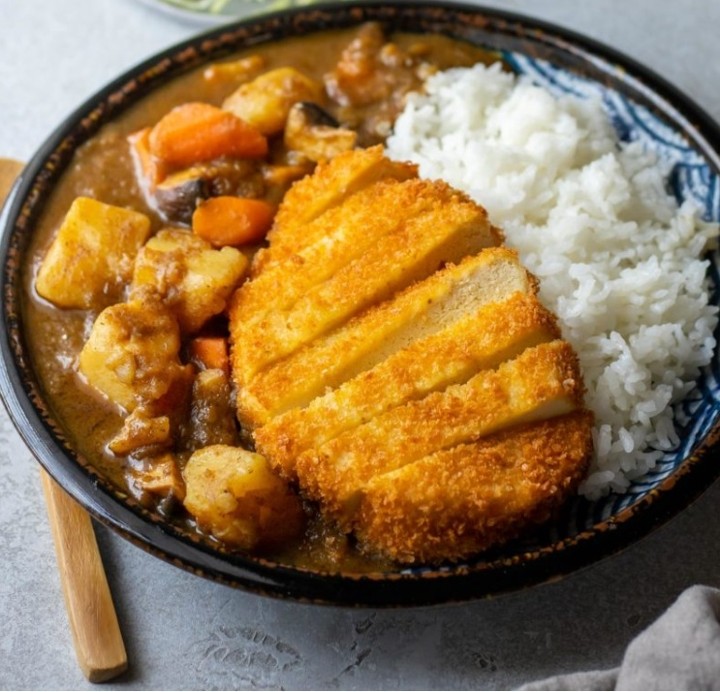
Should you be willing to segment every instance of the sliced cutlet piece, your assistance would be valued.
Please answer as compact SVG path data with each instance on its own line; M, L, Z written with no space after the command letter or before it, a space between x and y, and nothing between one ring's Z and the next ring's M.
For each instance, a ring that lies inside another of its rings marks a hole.
M495 370L482 370L466 383L450 386L442 392L434 392L421 399L394 408L365 424L344 433L317 448L306 451L296 459L296 472L300 486L309 497L316 500L343 525L350 521L366 484L375 476L386 473L440 450L476 440L504 429L569 413L581 407L584 390L576 354L566 341L557 340L528 349L515 359L502 364Z
M267 236L271 246L257 253L252 266L252 276L256 275L276 261L280 261L297 252L318 238L306 229L312 221L328 210L339 205L355 193L381 180L393 179L399 181L417 177L417 165L410 163L393 161L385 157L382 144L366 149L359 149L343 153L326 162L320 163L312 174L296 182L286 194L278 210L271 230Z
M486 247L499 244L500 239L487 220L487 214L483 208L461 196L449 202L439 195L436 207L410 218L395 232L381 238L364 253L320 284L311 289L289 309L269 313L260 320L237 333L233 332L233 369L236 382L242 386L261 370L341 324L364 309L389 298L392 294L433 273L445 263L458 261ZM443 187L445 183L435 182L436 186ZM377 209L379 215L386 210Z
M392 180L377 182L345 200L343 204L326 212L306 226L306 233L317 239L284 261L275 263L236 291L230 305L230 317L234 330L238 333L270 312L289 308L312 288L326 280L384 236L395 231L404 224L407 218L437 207L438 201L449 203L458 198L456 193L450 188L427 181L416 179L402 182ZM377 209L385 210L381 215Z
M371 368L417 340L431 336L453 323L459 316L475 311L485 304L498 301L516 292L534 294L537 289L536 281L520 264L514 251L501 247L487 249L454 265L448 265L428 278L409 287L390 300L367 310L336 330L319 338L295 353L264 370L238 391L238 416L245 426L254 428L293 408L307 406L312 400L357 375Z
M391 472L373 477L363 489L355 524L356 534L365 550L404 563L435 563L442 560L459 560L518 536L521 531L546 521L577 488L586 471L592 452L592 415L584 409L567 415L501 432L474 443L460 445L431 455Z
M540 304L534 295L515 293L509 299L484 305L477 309L455 315L455 321L439 332L418 340L334 390L312 401L308 407L290 411L274 419L254 433L256 448L287 476L292 477L294 459L307 449L318 447L337 436L395 407L455 384L464 382L479 371L493 368L540 343L557 339L561 336L554 316Z

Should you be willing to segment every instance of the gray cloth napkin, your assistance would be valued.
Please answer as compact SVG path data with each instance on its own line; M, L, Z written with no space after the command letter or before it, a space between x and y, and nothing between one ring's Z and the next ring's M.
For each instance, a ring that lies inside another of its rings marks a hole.
M520 689L527 690L720 690L720 590L704 586L695 586L686 590L664 614L630 643L619 667L611 670L584 672L558 676L530 683Z

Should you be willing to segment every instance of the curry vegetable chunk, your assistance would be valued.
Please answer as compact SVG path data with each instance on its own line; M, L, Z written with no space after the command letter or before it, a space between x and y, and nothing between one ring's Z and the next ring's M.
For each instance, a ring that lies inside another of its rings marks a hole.
M298 102L291 108L287 118L284 136L284 142L288 150L301 153L310 160L317 162L331 159L341 153L352 150L355 146L357 141L357 134L354 130L340 127L339 123L316 104L309 102Z
M172 453L165 453L157 457L151 458L144 469L131 473L131 484L143 494L159 499L183 501L185 494L185 486L177 459Z
M292 106L299 101L309 101L316 102L323 99L323 85L291 67L282 67L263 73L252 81L242 85L225 100L222 107L256 128L264 135L279 134L283 129Z
M116 455L128 455L139 449L145 448L168 447L172 441L172 429L170 417L166 415L155 416L152 411L147 411L146 407L138 406L125 418L121 430L108 444L108 448Z
M134 259L139 249L150 234L150 220L143 213L103 203L87 197L79 197L71 205L40 267L35 286L39 295L62 308L99 309L116 301L124 285L131 278Z
M136 260L131 287L131 297L151 286L158 294L176 317L183 333L195 333L206 321L224 310L228 299L247 271L248 260L239 250L229 247L216 250L207 242L185 230L177 229L165 229L150 239L140 252Z
M139 405L157 401L170 394L177 384L187 381L191 366L183 366L179 360L180 334L176 319L163 304L152 295L145 295L129 301L111 306L102 311L94 323L91 333L79 356L79 370L89 384L126 411L131 412Z
M193 382L190 414L188 423L189 435L188 448L193 450L217 444L237 445L239 441L232 408L232 400L229 376L220 368L211 368L198 373Z
M226 445L213 445L194 452L186 465L183 473L186 486L185 508L195 517L200 527L227 544L242 549L262 548L280 544L298 535L303 529L304 515L300 501L285 482L272 472L264 457L240 448Z

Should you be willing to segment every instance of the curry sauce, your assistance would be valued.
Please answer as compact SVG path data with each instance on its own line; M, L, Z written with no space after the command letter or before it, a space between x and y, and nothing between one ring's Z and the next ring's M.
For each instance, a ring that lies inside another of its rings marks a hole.
M81 147L48 200L34 235L25 274L27 297L23 307L27 338L36 371L55 413L73 445L106 479L144 503L150 504L170 521L193 531L199 529L180 503L139 491L134 482L147 466L142 457L113 453L110 447L123 428L127 413L78 376L78 358L91 333L99 309L60 309L35 291L37 273L66 214L77 197L86 197L140 212L150 218L150 234L155 238L165 227L187 227L196 195L245 195L276 206L296 176L312 171L314 160L296 156L287 147L288 137L268 134L270 167L243 163L212 162L216 169L191 175L180 169L170 171L164 179L174 181L158 194L149 195L127 137L152 127L175 107L191 101L220 106L248 79L243 70L268 72L289 66L324 86L319 109L305 105L296 114L302 125L335 128L341 140L350 131L355 145L363 148L382 141L387 136L408 92L421 89L423 79L437 69L494 61L495 57L473 46L441 36L394 35L386 38L375 24L361 29L326 32L257 47L174 79L126 111ZM299 566L321 569L371 570L385 563L356 551L348 538L306 505L307 528L292 541L264 551L265 555ZM212 420L223 405L208 398L204 408L195 408L179 428L187 449L200 446L203 433L197 421ZM111 305L127 299L128 287L108 285L104 303ZM207 330L221 332L227 328L222 315L208 321ZM250 244L239 249L250 260L258 245ZM239 427L227 439L249 440ZM187 343L182 346L183 360L191 362ZM233 427L237 424L226 420L221 425Z

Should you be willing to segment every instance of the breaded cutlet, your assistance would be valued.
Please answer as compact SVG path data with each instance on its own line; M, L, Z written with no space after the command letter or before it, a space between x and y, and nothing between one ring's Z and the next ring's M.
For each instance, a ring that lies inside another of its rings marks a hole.
M450 202L439 196L435 207L410 218L396 231L381 238L364 253L342 268L325 281L313 287L290 308L268 313L257 322L246 325L231 321L233 372L237 386L244 386L256 373L351 318L355 314L388 298L396 292L429 275L448 262L455 262L486 247L499 244L501 239L489 223L484 209L460 196ZM388 211L377 209L378 215Z
M401 228L408 218L437 208L438 204L449 204L459 199L458 193L446 185L417 179L407 181L385 180L372 184L344 200L342 204L327 211L307 224L303 230L307 245L282 261L274 262L235 292L229 307L231 318L237 331L256 321L269 312L287 309L314 287L331 277L338 271L363 254L376 242ZM377 213L382 208L386 213Z
M398 406L458 383L463 383L479 371L494 368L542 342L556 340L561 336L555 319L538 301L534 295L516 292L505 300L488 303L471 312L460 312L449 326L427 337L421 338L335 389L313 400L307 407L294 409L274 418L254 434L256 449L263 454L287 477L292 477L295 458L308 449L320 446L333 438Z
M283 202L270 235L270 248L257 254L251 280L237 292L230 311L231 357L239 420L253 435L257 450L343 531L354 532L365 551L403 562L457 560L512 537L529 523L543 520L572 492L585 471L592 446L592 417L583 408L584 388L576 354L560 336L554 317L537 302L537 280L525 270L480 206L442 182L418 181L415 167L387 161L380 148L350 152L318 167L315 174L295 184Z
M300 251L309 244L321 238L308 230L308 226L318 217L328 210L341 204L350 197L364 188L382 180L405 180L417 177L417 165L409 163L393 161L385 157L382 144L365 149L358 149L343 153L326 162L319 163L313 174L296 182L286 194L274 220L273 226L268 235L270 246L258 252L255 257L251 269L251 275L255 276L272 264Z
M592 452L592 415L586 411L578 411L551 420L526 425L489 436L475 443L461 445L438 452L386 474L375 476L363 487L354 524L357 539L370 551L403 563L433 563L463 559L517 536L529 526L547 521L571 493L575 492L586 471Z
M503 429L563 415L582 407L584 390L576 354L566 341L557 340L528 349L514 359L501 364L497 369L481 371L464 384L454 385L394 408L316 448L304 452L296 459L296 472L301 487L310 498L321 502L324 509L346 527L350 524L365 485L374 477L392 471L427 455L462 443L474 441Z
M501 300L515 292L536 293L536 281L520 264L514 251L501 247L493 247L466 258L462 262L446 266L422 281L414 284L381 304L371 307L335 330L321 336L294 353L263 370L238 390L238 416L246 427L254 428L289 410L309 405L312 400L376 365L417 340L426 338L449 326L465 314L474 312L483 305Z

